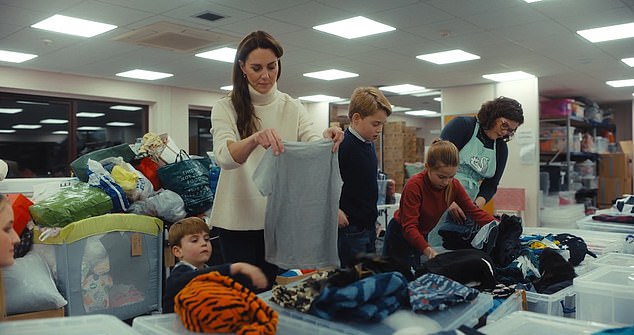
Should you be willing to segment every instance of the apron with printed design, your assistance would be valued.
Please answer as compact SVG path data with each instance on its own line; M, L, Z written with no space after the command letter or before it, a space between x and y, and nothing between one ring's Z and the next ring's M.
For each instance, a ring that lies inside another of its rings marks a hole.
M477 137L480 127L477 121L471 138L465 146L459 152L460 161L455 178L458 179L471 199L475 200L479 192L479 187L482 180L494 176L496 169L496 146L494 142L493 149L486 148L482 142ZM433 246L438 246L442 245L442 239L438 234L438 230L447 223L447 221L453 222L453 219L449 216L446 210L434 229L428 234L428 242Z

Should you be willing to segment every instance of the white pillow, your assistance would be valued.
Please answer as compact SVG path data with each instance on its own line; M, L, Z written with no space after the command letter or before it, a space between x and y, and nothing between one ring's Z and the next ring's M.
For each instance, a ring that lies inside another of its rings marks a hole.
M6 309L7 315L55 309L65 306L67 302L62 296L57 289L48 266L42 258L36 253L31 252L21 258L17 258L12 266L6 267L2 272L4 284Z

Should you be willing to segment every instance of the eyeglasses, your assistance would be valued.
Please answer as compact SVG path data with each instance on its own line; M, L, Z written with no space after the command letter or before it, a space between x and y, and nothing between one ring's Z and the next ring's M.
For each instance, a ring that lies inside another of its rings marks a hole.
M500 118L500 127L503 131L507 132L508 136L512 136L516 133L517 129L518 128L511 128L509 121L503 118Z

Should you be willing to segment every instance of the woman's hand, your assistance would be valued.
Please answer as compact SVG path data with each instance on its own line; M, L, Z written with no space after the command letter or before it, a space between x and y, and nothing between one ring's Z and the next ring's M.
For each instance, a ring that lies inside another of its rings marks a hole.
M332 152L336 152L337 151L340 144L343 141L344 137L344 132L338 127L331 127L326 129L323 133L323 137L328 139L332 139L334 143L333 146Z
M253 137L253 141L259 145L267 149L272 146L273 155L278 155L284 151L284 146L281 138L276 130L272 128L268 128L259 131L252 135Z
M424 249L423 254L429 259L431 259L435 257L438 253L430 246L428 246L428 247Z
M261 269L253 265L246 263L240 262L238 263L234 263L230 265L230 271L231 275L235 275L239 273L244 275L248 277L251 281L254 286L262 289L268 287L268 281Z
M349 224L349 220L348 222L347 216L340 208L338 211L338 227L340 228L344 228L348 226Z
M466 216L461 208L454 202L452 202L448 209L449 215L458 223L462 224L466 221Z

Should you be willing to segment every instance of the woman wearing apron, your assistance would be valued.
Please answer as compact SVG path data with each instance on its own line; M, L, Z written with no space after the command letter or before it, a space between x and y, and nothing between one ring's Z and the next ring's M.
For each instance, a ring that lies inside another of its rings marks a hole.
M455 178L459 180L477 207L482 208L494 195L504 170L508 156L507 142L512 138L518 128L524 121L522 105L514 99L504 97L500 97L484 103L475 117L455 117L443 128L440 138L453 142L460 151L460 163ZM437 246L442 245L442 240L437 231L449 222L464 223L470 219L465 214L463 209L455 203L452 203L447 210L436 227L429 234L428 238L430 245Z

